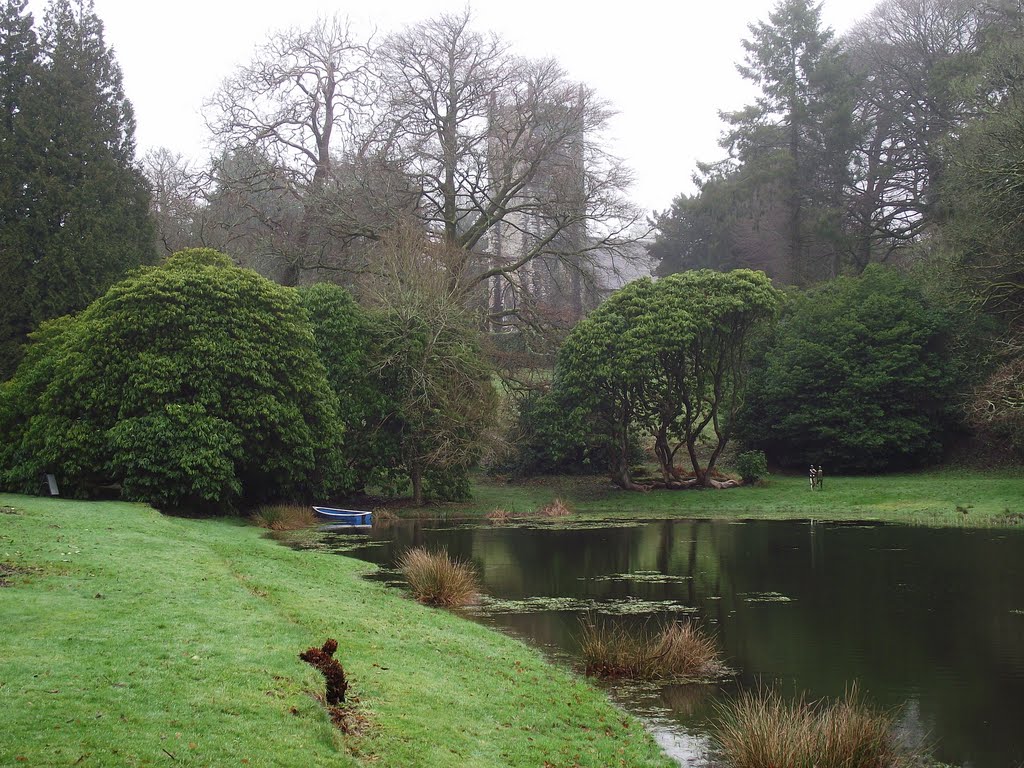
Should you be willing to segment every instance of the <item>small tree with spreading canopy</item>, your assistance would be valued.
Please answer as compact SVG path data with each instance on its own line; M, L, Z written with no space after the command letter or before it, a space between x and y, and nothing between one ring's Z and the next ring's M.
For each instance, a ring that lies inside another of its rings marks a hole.
M727 273L701 270L671 276L658 282L642 279L625 287L575 327L561 350L554 389L564 401L575 405L576 424L596 424L609 441L613 456L612 479L623 488L638 488L630 477L628 462L631 432L639 428L653 437L665 484L676 484L674 460L679 448L686 447L694 478L684 485L713 486L712 471L730 436L732 424L743 397L747 351L752 330L775 313L780 297L765 274L742 269ZM716 441L705 463L698 454L698 442L709 434L710 429Z

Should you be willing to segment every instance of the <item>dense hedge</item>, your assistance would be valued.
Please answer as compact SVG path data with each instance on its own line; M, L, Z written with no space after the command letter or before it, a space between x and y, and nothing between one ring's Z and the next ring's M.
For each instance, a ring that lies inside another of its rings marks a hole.
M84 498L98 494L104 486L120 487L122 497L150 502L162 508L231 506L274 498L334 494L350 489L352 474L343 461L338 400L329 385L307 317L296 291L278 286L251 271L235 268L226 257L207 249L177 253L161 267L145 269L113 287L78 316L60 319L41 328L14 378L0 389L0 480L6 489L35 493L43 473L54 472L64 493Z
M857 278L842 278L796 297L780 322L749 382L746 407L739 424L745 444L765 451L772 462L789 468L824 462L833 471L881 471L909 468L939 457L951 420L954 378L948 347L949 325L940 309L931 306L916 286L895 270L874 265Z

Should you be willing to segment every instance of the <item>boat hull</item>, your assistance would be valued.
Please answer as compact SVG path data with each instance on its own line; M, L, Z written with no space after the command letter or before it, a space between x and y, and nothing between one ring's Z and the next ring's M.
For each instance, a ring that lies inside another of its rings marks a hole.
M372 513L367 511L351 510L321 507L314 506L313 509L318 518L336 525L341 525L355 527L363 527L372 525Z

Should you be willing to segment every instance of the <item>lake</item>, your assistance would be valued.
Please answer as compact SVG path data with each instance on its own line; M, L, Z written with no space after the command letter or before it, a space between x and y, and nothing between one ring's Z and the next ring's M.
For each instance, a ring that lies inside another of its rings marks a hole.
M564 664L575 662L580 616L628 623L639 631L671 618L693 618L713 633L733 676L712 685L609 684L609 693L621 706L643 718L664 748L684 765L706 765L706 729L717 702L739 690L771 685L788 693L806 690L810 697L837 696L856 681L871 702L886 708L901 707L900 728L906 738L932 744L938 760L974 768L1024 767L1024 530L936 529L893 525L760 521L737 522L674 520L572 524L459 522L408 520L362 533L322 530L318 546L381 565L381 578L398 579L392 569L398 556L412 545L446 550L455 558L473 560L481 575L485 598L466 614L521 637Z

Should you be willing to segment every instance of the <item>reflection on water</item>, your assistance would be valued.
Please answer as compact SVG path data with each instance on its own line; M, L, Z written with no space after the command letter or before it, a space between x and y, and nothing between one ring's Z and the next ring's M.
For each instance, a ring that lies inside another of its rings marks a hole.
M579 615L597 611L634 625L691 615L716 635L726 661L737 672L734 681L708 686L614 686L610 695L646 720L659 742L685 765L704 765L707 751L706 727L717 703L739 690L770 684L789 692L806 689L812 698L841 695L853 680L881 707L903 706L899 728L909 740L931 742L940 761L977 768L1024 766L1024 532L941 530L897 526L667 520L621 526L613 523L566 528L555 525L507 526L415 520L356 536L324 531L316 545L390 567L405 548L422 544L476 562L487 596L473 616L515 633L569 664L578 650Z

